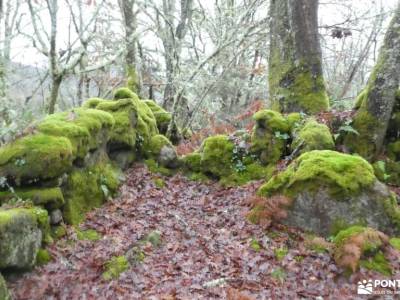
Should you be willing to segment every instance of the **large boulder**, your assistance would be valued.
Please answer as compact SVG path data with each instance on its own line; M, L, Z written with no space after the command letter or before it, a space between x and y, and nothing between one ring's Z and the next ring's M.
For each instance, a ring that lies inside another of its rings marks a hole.
M7 209L0 209L0 269L8 268L23 269L27 269L32 267L35 265L37 253L42 243L43 233L41 227L45 226L44 222L48 222L47 212L38 208L34 208L28 209L24 208Z
M347 226L360 224L372 227L387 233L400 232L400 209L397 204L396 197L389 191L387 187L376 179L372 166L363 158L328 150L306 152L289 165L285 171L275 176L259 189L259 195L266 197L268 202L270 197L281 195L288 197L291 204L286 208L288 217L282 221L286 224L291 225L326 236L330 235ZM253 211L261 210L258 206Z

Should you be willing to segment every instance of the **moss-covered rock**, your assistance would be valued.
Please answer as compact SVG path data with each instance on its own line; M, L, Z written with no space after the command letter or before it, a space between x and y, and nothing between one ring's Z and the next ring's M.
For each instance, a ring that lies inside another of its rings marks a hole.
M326 125L318 123L316 120L311 118L305 122L303 126L293 132L294 138L291 147L292 151L297 150L299 154L315 150L332 150L336 147L332 136L329 129Z
M158 134L153 136L152 136L148 145L145 149L145 153L148 158L155 159L161 166L173 168L177 167L178 163L178 157L175 148L169 140L163 135Z
M240 171L234 169L233 173L220 179L220 183L224 186L238 186L243 185L251 181L256 180L269 180L272 176L272 175L275 170L275 166L273 165L265 166L256 161L249 164L244 165L244 169Z
M365 224L386 232L400 231L399 222L398 207L389 190L382 184L376 180L372 166L361 157L344 154L328 150L308 152L300 156L283 172L275 176L260 188L258 195L269 197L276 195L283 195L292 199L291 204L287 209L288 216L283 222L289 225L297 226L326 236L331 235L339 219L348 225L357 224Z
M232 141L230 141L228 136L224 135L215 135L217 136L212 136L204 140L201 148L202 152L201 157L201 168L204 173L209 174L215 176L219 178L230 175L232 172L232 163L234 144Z
M171 113L170 113L165 110L154 101L152 100L143 100L143 101L152 111L157 122L157 126L160 132L160 133L165 134L167 131L168 126L172 118L172 117Z
M264 164L275 163L282 157L286 149L287 140L289 139L290 125L288 121L279 113L271 110L263 110L256 113L252 118L257 122L253 130L251 141L251 152L258 156Z
M98 148L106 143L108 138L108 133L113 127L115 122L112 115L103 111L92 109L77 108L67 112L63 112L47 116L46 118L37 125L37 129L41 132L48 135L68 137L73 147L73 153L76 158L84 158L89 151Z
M76 228L76 233L78 240L96 241L101 239L101 235L95 230L93 229L89 229L83 230L79 228Z
M31 200L35 206L43 206L50 210L56 209L62 207L64 203L64 198L61 190L58 186L53 188L26 188L16 189L14 193L7 191L0 192L0 204L5 203L10 200L16 197L16 196L23 200Z
M0 269L8 268L25 269L33 267L36 262L36 256L42 244L42 238L46 233L43 234L40 227L45 227L43 216L47 215L47 211L34 208L30 209L24 208L16 208L7 210L0 209Z
M381 251L388 243L388 237L382 233L372 228L357 226L353 226L339 232L335 237L333 241L335 245L334 254L335 261L340 266L349 269L354 272L360 265L364 267L384 274L390 276L392 272L391 267Z
M67 223L75 225L84 220L85 213L96 207L100 207L109 197L115 193L119 185L118 172L112 165L106 162L102 162L92 167L81 169L77 169L68 175L68 180L64 189L65 205L63 209L64 219Z
M136 144L137 132L136 128L138 123L138 115L137 108L132 99L122 99L117 101L94 98L86 101L83 105L83 107L92 107L98 110L108 112L114 119L114 125L109 138L109 149L122 148L134 149Z
M7 287L6 282L0 272L0 299L5 300L10 300L12 299Z
M125 256L115 256L105 263L104 266L103 279L106 280L118 279L121 273L125 272L129 267L129 263Z
M184 168L190 171L195 172L201 172L201 154L198 152L193 152L182 157L182 163Z
M391 238L389 242L392 247L399 251L400 251L400 238Z
M35 134L21 138L10 144L0 148L0 176L6 177L14 181L18 186L21 182L55 178L60 176L71 169L73 158L73 148L70 141L64 137L58 137L41 134Z

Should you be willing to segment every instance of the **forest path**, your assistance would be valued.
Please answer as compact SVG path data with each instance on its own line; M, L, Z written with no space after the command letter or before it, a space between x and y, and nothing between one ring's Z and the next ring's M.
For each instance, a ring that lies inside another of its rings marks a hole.
M168 178L152 174L142 164L127 170L125 183L121 188L119 197L88 214L87 220L79 227L86 229L94 229L103 236L97 241L78 240L72 228L68 228L68 235L48 248L54 259L49 263L11 281L9 285L16 299L169 299L301 299L321 299L329 296L333 299L354 299L356 284L348 284L348 280L333 281L339 273L329 255L306 250L303 233L283 226L274 227L267 233L257 226L246 221L245 214L249 210L248 203L260 183L254 183L238 188L223 188L215 183L207 184L191 181L180 175ZM145 255L143 261L132 264L117 280L107 281L102 278L105 262L114 256L124 255L129 249L140 244ZM137 242L154 230L161 232L161 243L158 247ZM161 189L155 184L161 178L165 184Z

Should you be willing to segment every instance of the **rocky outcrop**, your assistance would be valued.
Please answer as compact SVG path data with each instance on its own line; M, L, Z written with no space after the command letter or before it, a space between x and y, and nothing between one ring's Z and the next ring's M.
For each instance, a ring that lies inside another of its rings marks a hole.
M77 224L84 220L86 212L101 205L116 193L122 177L122 169L129 167L132 162L139 159L153 159L163 166L169 168L178 166L178 158L174 147L166 137L159 134L159 130L170 120L170 115L153 102L141 100L136 94L125 87L115 91L114 98L110 100L95 98L87 100L81 107L48 116L27 128L23 136L0 149L0 205L7 204L0 209L0 268L29 268L34 266L38 250L52 239L50 233L57 237L62 223ZM16 202L28 208L14 208Z
M294 226L326 236L336 233L340 229L353 225L367 225L387 233L392 234L400 231L400 210L396 200L396 196L391 193L387 187L376 179L372 166L361 157L344 154L333 151L325 150L307 152L298 158L283 172L275 176L259 189L259 195L266 197L266 202L271 196L280 195L288 197L291 203L287 208L287 218L283 219L283 223ZM261 208L254 208L255 212Z

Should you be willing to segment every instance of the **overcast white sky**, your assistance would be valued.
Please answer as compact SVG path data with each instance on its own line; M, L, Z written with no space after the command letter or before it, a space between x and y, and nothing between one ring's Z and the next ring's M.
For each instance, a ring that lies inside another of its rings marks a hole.
M35 50L32 46L31 42L19 35L13 42L12 53L13 60L26 64L40 65L47 64L46 58ZM330 25L341 22L344 17L344 12L346 12L346 8L330 4L330 0L320 0L320 25ZM378 12L370 8L375 5L383 5L386 10L392 10L399 0L343 0L342 3L352 5L356 10L364 12L367 15L371 16ZM60 1L59 26L59 41L60 49L67 40L68 36L70 19L69 15L69 11L63 1ZM29 14L26 8L23 11L23 25L22 27L25 32L31 34L33 30L32 27ZM148 47L160 49L161 45L159 41L155 38L147 35L144 40ZM201 2L206 8L212 9L214 0L202 0ZM49 30L49 22L45 12L43 14L43 18L46 29ZM119 18L119 12L117 6L117 0L113 0L115 3L115 16ZM90 9L93 10L93 7L88 9L86 14L90 15ZM117 31L119 26L115 25ZM13 0L5 0L8 1L15 1Z

